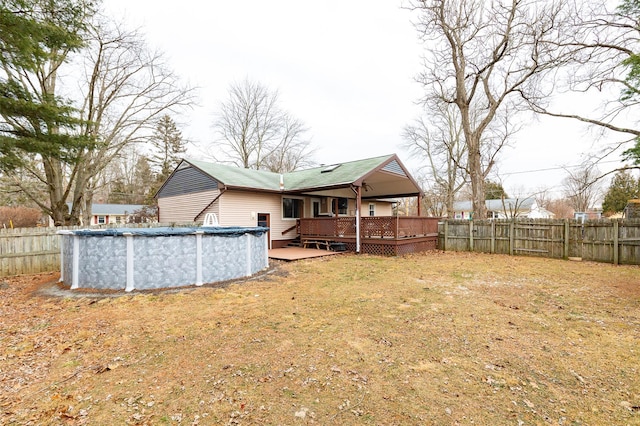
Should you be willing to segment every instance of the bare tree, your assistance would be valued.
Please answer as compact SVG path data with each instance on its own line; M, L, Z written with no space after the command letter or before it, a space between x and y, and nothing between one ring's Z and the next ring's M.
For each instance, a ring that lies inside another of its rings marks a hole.
M229 162L243 168L264 169L280 172L290 171L311 162L312 149L305 135L308 130L303 123L278 107L278 93L258 83L246 79L230 86L228 99L220 105L220 110L214 123L219 139L214 146L218 153L212 156L217 161Z
M451 104L438 104L439 108L434 110L428 120L424 117L418 118L412 124L405 126L403 134L404 145L410 153L424 160L427 164L420 169L428 175L429 188L425 192L425 202L428 195L428 203L430 212L437 216L441 216L445 213L449 214L453 213L453 204L456 195L467 182L468 173L466 165L467 148L464 142L458 112ZM438 207L438 202L443 205Z
M567 199L572 208L577 212L587 212L594 204L601 195L600 181L598 180L600 173L595 164L587 164L574 171L566 168L567 176L563 181L564 191Z
M458 108L467 151L467 166L470 176L474 217L486 218L484 182L495 162L496 156L508 141L510 118L525 106L523 99L543 99L547 94L542 91L541 78L561 64L569 50L558 46L568 23L562 1L530 0L501 0L490 2L479 0L412 0L411 5L420 12L417 27L424 42L429 44L425 62L425 70L420 77L426 91L425 102L434 100L454 105Z
M637 120L640 104L640 62L637 52L637 44L640 37L640 5L637 0L623 0L617 6L609 2L577 1L574 13L573 31L568 32L562 43L574 51L572 57L567 63L564 72L558 75L556 90L559 93L569 92L613 96L613 98L600 103L600 108L586 112L579 105L565 106L563 112L552 108L536 99L530 99L530 106L536 112L550 116L574 119L597 127L606 132L611 132L622 137L613 143L603 147L596 160L615 154L626 148L627 159L635 161L635 168L640 167L640 144L636 144L637 151L629 147L630 142L639 141L640 131ZM610 172L625 169L625 167Z
M293 117L287 113L283 113L282 120L282 127L278 138L276 146L267 157L263 160L264 168L273 172L283 173L310 166L314 164L312 157L315 151L311 146L309 140L304 136L308 129L301 121Z
M553 213L556 219L569 219L573 217L573 210L569 201L565 198L556 199L550 200L544 208L548 210Z
M21 189L52 217L56 224L79 224L82 215L85 223L89 223L94 192L98 188L100 175L110 162L128 145L146 141L160 115L175 108L186 105L190 98L191 90L178 84L177 78L164 66L162 56L158 53L148 51L139 33L126 31L108 22L95 21L90 27L90 38L78 61L84 66L85 80L74 78L80 82L81 101L80 116L84 123L80 131L82 135L96 140L95 144L89 148L79 150L67 161L42 157L40 163L26 169L49 188L49 200L43 200L34 192L17 182ZM66 204L70 198L72 210L68 213ZM69 80L60 82L71 85Z

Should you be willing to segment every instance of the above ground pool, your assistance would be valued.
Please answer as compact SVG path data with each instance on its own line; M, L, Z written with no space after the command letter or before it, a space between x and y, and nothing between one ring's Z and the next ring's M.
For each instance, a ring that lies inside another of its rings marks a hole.
M73 288L140 290L197 285L250 276L268 267L267 227L208 227L186 228L160 227L156 228L114 228L110 229L61 231L61 280Z

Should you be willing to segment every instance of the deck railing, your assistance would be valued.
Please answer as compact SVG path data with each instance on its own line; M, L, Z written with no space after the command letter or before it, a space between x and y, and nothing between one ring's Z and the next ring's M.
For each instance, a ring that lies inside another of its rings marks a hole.
M438 218L395 216L378 216L370 217L361 217L361 237L366 238L387 238L394 239L435 235L438 231ZM300 232L301 237L324 237L328 238L335 237L356 237L356 224L355 217L305 218L299 220Z

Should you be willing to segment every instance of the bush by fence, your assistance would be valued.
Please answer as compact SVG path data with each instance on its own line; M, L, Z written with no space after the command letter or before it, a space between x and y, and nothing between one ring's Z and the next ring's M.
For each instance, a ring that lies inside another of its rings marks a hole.
M582 222L569 220L527 219L516 220L448 220L439 223L439 248L444 250L526 255L554 258L565 258L574 257L593 261L617 264L640 264L640 220L603 220Z

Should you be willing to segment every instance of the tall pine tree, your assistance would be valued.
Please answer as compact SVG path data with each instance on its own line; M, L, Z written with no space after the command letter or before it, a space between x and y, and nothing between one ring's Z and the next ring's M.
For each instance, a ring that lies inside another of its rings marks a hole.
M621 171L616 174L605 196L602 206L603 211L606 213L614 213L623 211L629 200L640 197L640 181L635 179L632 175L625 171Z
M67 58L68 54L81 48L84 44L83 35L86 14L91 12L91 4L82 0L31 1L23 0L3 0L0 4L0 66L4 70L0 75L0 169L12 170L24 163L26 154L36 154L64 161L73 157L75 152L91 143L86 137L78 136L74 131L82 122L68 101L58 96L55 89L58 68Z
M149 162L157 169L157 176L159 183L164 182L181 160L186 151L185 143L182 138L182 135L173 119L168 115L164 115L159 119L151 140L151 145L155 148L149 158Z

